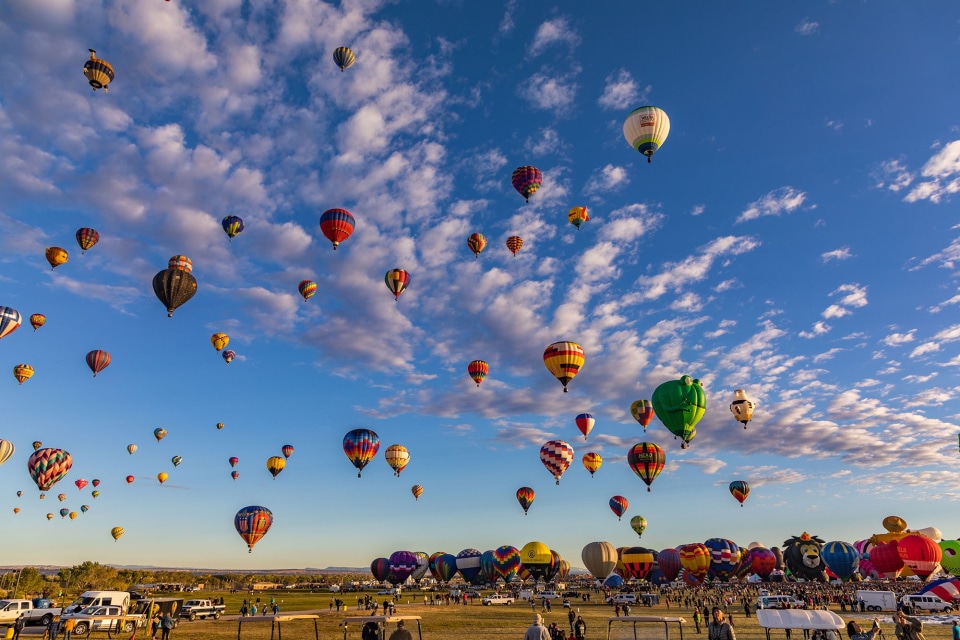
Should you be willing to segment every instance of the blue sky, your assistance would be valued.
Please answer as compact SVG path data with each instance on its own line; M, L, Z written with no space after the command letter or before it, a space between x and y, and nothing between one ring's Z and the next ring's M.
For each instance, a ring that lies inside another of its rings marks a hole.
M641 544L657 549L718 537L773 546L800 532L851 542L881 531L880 519L895 512L915 528L934 526L956 539L958 402L960 119L958 112L960 9L953 3L832 2L715 4L499 2L156 0L12 0L0 6L0 193L0 303L22 312L25 326L0 341L0 369L29 362L37 374L19 387L11 374L0 388L5 417L0 434L18 449L0 469L0 522L18 541L16 563L73 564L83 561L234 568L361 566L397 550L457 552L541 540L577 566L587 542L636 543L627 521L639 513L650 522ZM628 414L629 404L685 373L703 380L709 408L686 451L655 419L645 434ZM33 440L72 452L75 467L58 486L70 508L92 507L74 521L44 518L62 506L52 494L42 503L25 469ZM646 103L662 107L671 118L671 134L650 165L622 139L625 114ZM149 283L175 253L191 256L200 291L169 319ZM566 395L542 364L543 348L559 339L582 343L588 359ZM271 507L276 523L251 556L233 529L233 514L250 503ZM665 448L668 464L649 492L624 462L628 448L645 439ZM342 436L353 428L371 428L381 436L381 452L359 479L341 449ZM538 459L540 444L556 437L572 443L577 458L557 487ZM319 215L333 206L354 212L357 230L335 253L318 228ZM117 69L109 93L91 92L81 72L90 47ZM512 169L528 163L544 171L544 186L526 205L510 184ZM744 388L758 406L746 431L727 410L735 388ZM411 286L395 303L382 276L396 266L412 273ZM412 460L398 480L382 453L393 442L407 446ZM227 332L238 358L226 367L208 340L215 331ZM83 356L98 347L112 353L113 363L94 380ZM275 481L263 464L286 443L296 449ZM73 234L87 225L100 231L100 243L81 256ZM478 390L465 372L474 358L490 362L490 375ZM726 489L731 480L747 480L754 489L742 510ZM247 228L230 243L219 225L224 215L242 216ZM58 245L70 251L70 262L51 272L43 248ZM353 48L357 63L341 74L331 54L341 44ZM591 218L578 233L565 217L572 206L589 206ZM597 425L585 443L573 422L582 411L596 415ZM592 479L578 461L589 450L602 454L604 465ZM477 260L465 245L470 233L484 232L490 244ZM538 493L527 517L513 497L524 484ZM72 486L80 478L102 480L98 500ZM318 282L318 294L304 303L295 289L302 278ZM631 503L621 523L606 504L619 493ZM525 239L516 258L503 245L510 234ZM49 322L34 333L25 318L39 311ZM117 544L108 535L115 525L127 531ZM160 444L151 434L160 425L170 433ZM240 457L234 482L227 458Z

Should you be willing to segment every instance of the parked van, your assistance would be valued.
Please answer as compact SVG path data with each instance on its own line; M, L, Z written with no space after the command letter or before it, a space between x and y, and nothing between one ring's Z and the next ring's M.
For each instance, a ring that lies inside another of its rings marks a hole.
M74 602L63 610L63 613L73 613L90 606L119 606L125 613L130 605L131 593L123 591L88 591L82 593Z
M758 597L756 605L756 610L771 609L787 609L802 608L803 604L792 596L786 595L768 595Z
M953 605L932 594L914 594L901 596L901 604L911 612L923 611L948 612L953 611Z

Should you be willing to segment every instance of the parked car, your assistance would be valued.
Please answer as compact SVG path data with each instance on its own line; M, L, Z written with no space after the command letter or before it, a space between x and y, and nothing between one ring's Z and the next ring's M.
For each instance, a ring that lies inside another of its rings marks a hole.
M953 612L953 605L932 594L909 594L901 597L901 604L911 612L925 611L940 612Z
M481 604L487 606L496 604L509 605L514 604L514 598L512 597L501 594L493 594L481 599Z
M125 634L133 632L136 626L143 626L145 621L143 615L125 615L122 607L113 605L105 606L94 605L75 613L64 614L61 618L61 622L71 618L77 620L73 632L77 636L86 635L88 631L121 631Z
M536 594L535 598L539 600L545 599L552 600L557 599L561 599L561 595L555 591L546 590Z
M637 604L637 596L632 593L618 593L606 599L607 604Z

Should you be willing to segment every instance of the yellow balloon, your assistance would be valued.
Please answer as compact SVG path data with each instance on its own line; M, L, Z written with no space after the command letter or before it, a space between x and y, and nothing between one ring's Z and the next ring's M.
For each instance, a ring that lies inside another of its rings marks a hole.
M74 521L77 517L79 515L75 512L70 512L69 514L69 518Z
M225 348L229 343L229 336L225 333L219 332L212 335L211 339L211 343L218 352Z
M50 247L45 250L45 255L47 260L53 269L67 262L68 260L68 252L62 248L58 247Z
M115 541L119 539L124 533L124 529L121 527L114 527L110 532Z
M157 478L162 485L169 477L166 472L162 472L158 473Z
M54 517L52 513L49 513L45 515L48 520L52 520L53 516Z
M266 466L275 479L278 474L285 468L286 462L284 458L279 456L271 456L266 462Z

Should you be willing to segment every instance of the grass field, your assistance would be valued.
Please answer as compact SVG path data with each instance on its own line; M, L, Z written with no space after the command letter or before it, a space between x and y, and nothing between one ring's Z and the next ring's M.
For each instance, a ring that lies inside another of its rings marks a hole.
M397 602L397 615L421 616L423 640L522 640L525 629L531 624L534 611L529 604L519 601L511 606L452 605L424 606L422 592L408 591ZM348 625L346 636L341 622L343 618L367 615L372 612L357 610L357 594L344 594L340 597L350 604L346 612L337 613L330 609L331 594L288 591L268 591L255 594L203 593L202 597L224 597L228 615L217 621L182 621L172 635L170 640L225 640L238 636L238 612L244 598L260 597L263 603L269 603L272 597L280 604L282 615L300 611L319 614L319 636L325 640L360 640L359 625ZM574 602L574 607L587 623L587 640L607 640L607 619L613 616L612 607L599 603L600 596L594 594L592 603ZM706 639L706 629L700 636L696 634L690 609L658 605L653 607L632 607L631 615L684 616L687 622L683 627L683 636L692 640ZM736 609L733 619L738 640L766 640L765 631L758 626L755 616L745 617L741 609ZM241 640L270 640L271 624L251 621L248 616L243 623ZM313 622L300 621L282 624L282 638L297 640L314 637ZM930 623L924 625L925 640L951 640L951 625ZM558 602L551 613L542 613L546 624L557 622L565 632L569 632L567 612ZM875 614L840 614L839 608L831 608L846 620L858 618L866 629ZM889 613L880 618L886 640L896 640ZM633 640L632 631L628 635L622 631L610 637L616 640ZM786 636L782 630L771 633L771 640L785 640ZM795 632L792 640L802 640L802 635ZM414 634L414 640L418 640L415 627L409 627ZM387 596L373 596L381 603ZM537 604L534 610L540 614L541 606ZM677 640L671 629L671 640ZM640 640L655 640L652 636Z

